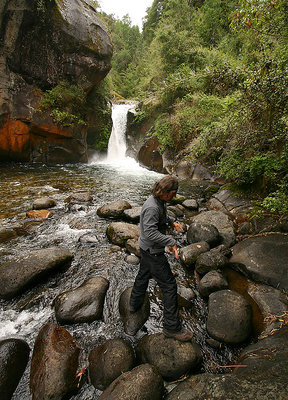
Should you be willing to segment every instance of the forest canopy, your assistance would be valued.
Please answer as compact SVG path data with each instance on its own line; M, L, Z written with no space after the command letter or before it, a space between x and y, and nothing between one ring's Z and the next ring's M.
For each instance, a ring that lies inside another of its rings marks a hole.
M140 103L139 119L153 119L151 134L158 138L163 150L167 149L175 156L181 152L182 157L194 159L213 167L219 174L243 188L252 188L262 195L263 205L273 211L281 213L288 212L288 116L287 108L288 89L288 0L154 0L145 17L142 32L126 16L121 20L102 12L101 17L109 28L114 48L113 67L106 81L112 92L124 97L137 99Z

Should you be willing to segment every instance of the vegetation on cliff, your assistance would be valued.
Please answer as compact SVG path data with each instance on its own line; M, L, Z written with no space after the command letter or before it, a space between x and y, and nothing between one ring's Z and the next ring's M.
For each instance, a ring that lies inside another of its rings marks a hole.
M288 4L286 0L154 0L147 14L141 35L126 16L121 22L112 16L102 15L111 32L114 49L114 58L110 81L112 88L125 97L135 97L140 101L141 109L139 116L143 121L153 118L154 123L150 133L158 137L163 149L168 149L174 155L198 160L202 163L212 166L223 176L242 187L252 187L260 192L264 200L264 205L274 211L288 212L288 129L287 94L288 78L287 70L288 48Z

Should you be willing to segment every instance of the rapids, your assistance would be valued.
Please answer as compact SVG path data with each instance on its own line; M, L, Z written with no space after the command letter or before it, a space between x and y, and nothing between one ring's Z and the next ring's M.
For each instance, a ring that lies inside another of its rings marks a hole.
M66 271L52 276L47 280L10 301L0 299L0 338L16 337L26 340L32 350L35 339L41 327L48 322L56 322L53 310L53 301L57 295L69 289L77 287L90 276L103 276L110 281L104 307L103 319L96 322L64 326L80 344L83 350L79 369L87 365L88 354L93 347L110 338L121 337L135 345L144 334L160 332L162 328L162 316L161 295L154 281L150 281L149 292L151 304L151 315L144 328L134 337L129 337L124 333L118 309L119 296L125 288L132 285L138 268L125 262L125 252L111 252L111 246L106 237L106 229L109 221L99 218L95 212L100 206L119 199L124 199L135 205L141 205L151 192L152 185L161 175L140 167L134 159L126 158L122 148L119 158L112 157L102 161L96 156L91 159L89 164L66 165L22 164L1 165L0 170L1 177L0 184L0 228L17 227L18 237L0 245L1 262L19 254L24 254L33 250L57 245L68 248L74 253L74 259L70 268ZM214 350L206 344L207 335L205 327L207 312L207 303L198 296L196 278L184 270L180 263L169 256L170 261L177 274L177 282L194 290L196 294L196 298L179 309L184 325L194 331L195 339L202 348L204 359L202 371L217 372L225 372L219 366L235 362L239 349L232 349L225 345L219 350ZM57 202L52 218L40 223L28 219L26 215L35 199L44 196L51 197ZM93 205L70 209L65 201L70 194L77 192L89 192L93 197ZM31 399L29 391L29 364L14 394L13 400L26 400ZM200 182L180 181L179 194L200 197L204 187ZM101 393L85 382L79 393L72 398L80 400L97 399ZM92 244L83 244L78 240L87 233L95 235L98 241ZM122 135L125 128L125 121L118 124L113 118L113 129ZM75 221L80 221L90 224L91 228L77 229L73 226ZM119 107L122 107L120 114L125 120L129 107L114 106L119 118ZM179 246L183 245L183 236L178 235Z

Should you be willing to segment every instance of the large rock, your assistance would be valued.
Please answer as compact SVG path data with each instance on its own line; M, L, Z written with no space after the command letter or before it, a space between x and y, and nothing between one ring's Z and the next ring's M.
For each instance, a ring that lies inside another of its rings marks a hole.
M102 317L103 312L103 308L106 292L109 286L109 281L102 277L94 277L87 280L79 287L65 292L57 296L55 300L55 312L57 321L64 324L75 323L91 322Z
M92 385L100 390L104 390L107 387L117 378L123 373L133 369L135 362L135 356L131 345L126 342L123 339L117 338L109 340L93 349L90 353L89 358L89 373Z
M140 230L139 226L132 224L121 222L114 222L108 225L106 233L109 241L114 244L122 246L126 246L125 245L128 239L135 239L137 240L140 234Z
M154 366L148 364L144 364L134 368L132 371L124 373L113 382L102 394L99 398L99 400L134 400L138 399L145 400L161 400L163 396L164 387L162 378L157 370Z
M32 356L30 376L30 387L32 394L32 400L48 400L46 399L60 400L67 397L77 390L77 381L76 377L78 366L78 360L80 349L77 343L70 334L70 333L60 326L53 324L45 324L41 329L36 339Z
M179 253L181 261L188 267L194 267L195 264L197 259L200 255L201 254L209 251L210 247L208 243L202 241L202 242L190 244L190 245L180 248L180 252Z
M256 282L262 283L284 290L288 292L288 234L281 234L273 233L262 236L249 238L237 244L233 248L233 255L230 261L239 271Z
M228 264L228 260L224 255L219 252L208 251L199 255L197 259L195 269L200 275L204 275L209 272L213 270L222 269Z
M70 265L73 256L68 249L54 247L52 248L37 250L25 254L16 256L12 259L1 264L0 269L0 297L6 298L10 298L22 292L32 285L41 280L53 271L57 271Z
M167 396L165 400L198 400L211 399L215 400L234 399L260 399L264 400L277 399L287 399L288 375L287 341L288 328L284 327L273 335L266 338L246 348L237 364L243 366L243 368L235 368L233 373L225 374L203 374L194 376L176 386Z
M137 349L137 358L143 363L148 363L154 365L165 380L175 380L186 373L196 369L199 365L202 359L200 348L195 342L181 342L171 338L167 338L161 333L151 335L147 335L142 338L138 344Z
M123 214L125 210L130 209L131 209L131 206L129 202L122 200L118 200L103 206L97 209L97 215L104 218L120 218Z
M37 109L42 96L41 92L55 88L61 82L66 81L70 85L80 84L87 99L91 96L94 86L105 77L111 68L112 46L106 26L102 23L93 7L85 0L72 0L65 2L58 0L27 1L23 0L2 0L0 11L1 32L0 55L0 156L2 162L7 160L49 162L87 162L86 126L71 123L66 126L58 124L47 112L39 113ZM60 112L74 115L70 108L74 106L68 91L66 97L61 99L63 107ZM88 106L84 111L84 119L90 121Z
M229 288L228 282L224 276L219 272L214 270L213 270L209 272L200 280L199 285L199 292L202 297L209 297L210 294L216 291L227 289Z
M202 224L209 224L213 225L218 229L220 236L222 240L222 243L228 247L230 247L235 244L235 234L233 222L231 220L226 214L220 211L215 211L211 210L213 211L208 211L202 212L196 216L192 218L193 223Z
M157 138L156 137L152 137L147 140L142 146L139 151L137 157L140 164L147 168L160 173L164 173L166 171L163 167L163 159L161 153L161 147Z
M134 336L137 332L145 323L149 317L150 313L150 304L147 292L146 294L144 302L141 308L132 314L129 310L129 305L132 288L127 288L121 295L119 301L119 310L121 318L123 322L124 327L124 331L129 335Z
M187 240L189 244L205 241L211 246L209 247L214 247L219 244L221 240L218 229L213 225L209 224L204 224L194 223L189 226L189 227L187 231Z
M33 202L32 208L35 210L40 210L49 208L57 206L56 205L56 201L53 199L45 197L40 198L36 199Z
M0 341L0 386L1 400L10 400L26 368L29 358L30 349L28 345L25 341L18 339L8 339Z
M230 290L223 290L212 293L209 297L207 325L207 332L215 339L222 342L232 344L241 343L248 339L252 331L252 308L249 302L242 295Z

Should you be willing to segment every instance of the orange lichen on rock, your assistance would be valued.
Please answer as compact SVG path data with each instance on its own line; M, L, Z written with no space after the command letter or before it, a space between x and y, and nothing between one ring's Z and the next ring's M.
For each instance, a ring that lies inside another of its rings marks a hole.
M29 218L37 218L46 219L52 216L54 214L51 211L47 210L34 210L27 212L26 215Z

